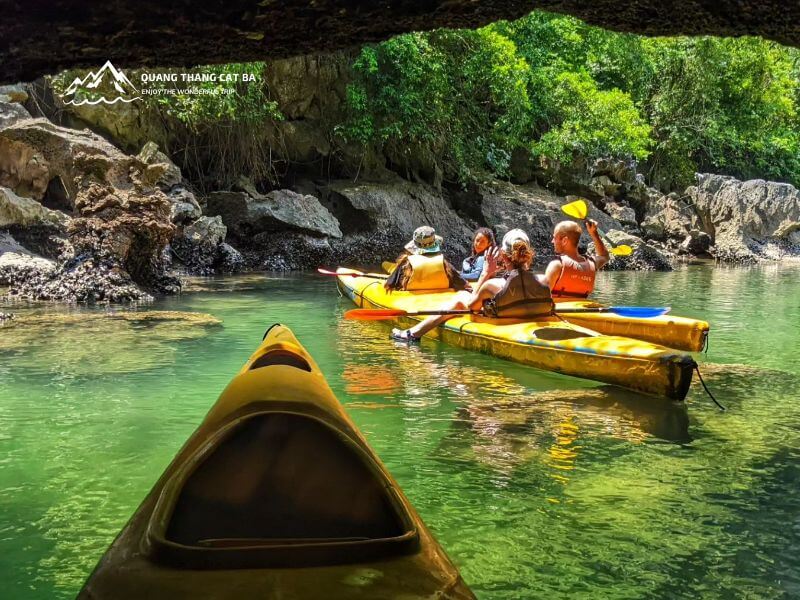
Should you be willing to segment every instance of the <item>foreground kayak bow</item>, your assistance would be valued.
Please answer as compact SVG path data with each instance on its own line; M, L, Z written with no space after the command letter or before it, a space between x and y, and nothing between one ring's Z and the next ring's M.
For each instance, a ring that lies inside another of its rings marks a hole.
M455 600L474 598L445 554L332 393L315 362L286 327L275 325L269 329L262 344L236 375L100 561L78 597L82 599L159 599L328 598L332 599L449 598Z

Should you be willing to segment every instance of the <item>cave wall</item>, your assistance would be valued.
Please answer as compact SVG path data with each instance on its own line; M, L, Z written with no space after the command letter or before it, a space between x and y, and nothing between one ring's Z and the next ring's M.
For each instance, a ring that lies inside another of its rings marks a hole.
M498 19L516 19L537 8L573 15L590 23L611 29L650 35L758 35L789 45L800 46L800 3L781 0L639 0L633 3L614 0L433 0L401 0L394 2L357 2L350 0L315 0L309 3L296 0L177 0L169 3L158 0L105 0L99 3L82 0L2 0L0 26L0 83L27 81L71 67L96 67L111 59L117 67L182 66L287 57L342 49L385 39L403 32L444 27L458 28L477 27Z

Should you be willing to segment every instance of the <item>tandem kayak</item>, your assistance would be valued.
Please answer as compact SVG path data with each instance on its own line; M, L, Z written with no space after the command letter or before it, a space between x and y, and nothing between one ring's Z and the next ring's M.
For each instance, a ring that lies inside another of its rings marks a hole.
M474 599L456 569L336 399L314 361L288 329L277 324L269 329L263 342L224 391L100 561L77 598L86 599L197 598L220 599L271 598L301 599L312 598L431 598Z
M585 314L564 315L564 319L571 323L591 329L602 334L627 337L646 341L676 349L692 352L701 352L705 347L709 331L709 325L706 321L669 315L650 318L627 317L611 313L583 313ZM555 301L560 309L565 310L569 308L607 308L602 304L589 300L560 299L556 298ZM384 261L381 267L390 274L396 266L395 262Z
M557 316L551 316L533 321L488 318L476 315L460 315L449 320L428 334L452 345L482 352L545 370L616 385L650 395L673 400L683 400L688 392L696 364L690 355L653 343L620 336L605 335L567 321ZM396 309L411 311L439 309L456 294L451 290L438 292L398 291L386 293L381 281L373 278L352 276L353 270L342 270L337 282L340 291L361 308ZM404 326L411 326L422 317L401 317L396 320Z

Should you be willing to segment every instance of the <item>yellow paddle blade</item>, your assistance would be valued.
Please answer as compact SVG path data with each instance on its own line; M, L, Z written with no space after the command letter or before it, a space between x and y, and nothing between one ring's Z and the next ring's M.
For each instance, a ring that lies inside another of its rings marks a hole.
M617 256L627 256L632 255L633 251L632 247L625 245L619 245L621 246L610 247L609 250L610 253Z
M576 219L586 219L588 212L588 207L586 202L582 199L579 199L562 206L561 209L567 215Z

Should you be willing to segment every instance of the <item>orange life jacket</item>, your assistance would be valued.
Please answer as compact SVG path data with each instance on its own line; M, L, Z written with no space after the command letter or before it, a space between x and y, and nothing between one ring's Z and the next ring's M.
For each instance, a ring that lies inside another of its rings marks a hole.
M583 262L579 262L565 255L558 257L562 264L562 270L552 290L553 297L566 297L585 298L593 291L596 274L596 266L593 257L587 257Z
M430 255L419 255L413 254L408 256L408 261L411 266L412 272L405 286L405 290L441 290L450 288L450 282L445 269L444 257L442 254Z

